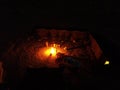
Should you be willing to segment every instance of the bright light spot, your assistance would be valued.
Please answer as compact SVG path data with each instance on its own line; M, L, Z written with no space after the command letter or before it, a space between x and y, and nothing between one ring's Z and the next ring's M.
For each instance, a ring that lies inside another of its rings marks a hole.
M48 48L45 52L46 55L49 56L56 56L56 48L52 47L50 48Z
M53 48L53 46L50 50L50 54L55 56L56 54L56 48Z
M104 65L109 65L110 62L109 61L105 61Z
M50 61L55 61L57 57L57 53L65 53L63 54L67 55L67 51L66 48L68 47L63 48L65 47L60 47L60 45L58 44L48 44L48 42L46 42L46 47L41 48L38 53L40 60L46 60L52 62Z

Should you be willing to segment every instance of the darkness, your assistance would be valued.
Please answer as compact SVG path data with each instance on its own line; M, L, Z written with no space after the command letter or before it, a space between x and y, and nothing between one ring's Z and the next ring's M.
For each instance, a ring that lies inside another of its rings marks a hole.
M54 3L50 1L37 1L33 0L29 1L22 1L20 0L15 2L11 0L1 0L0 2L1 6L0 11L0 52L1 56L2 54L6 49L9 45L10 42L14 40L18 37L21 36L25 36L29 33L34 31L37 28L47 28L64 29L73 30L88 31L91 33L98 43L106 56L110 59L111 63L112 72L114 76L113 78L120 80L119 75L119 70L120 64L119 66L120 60L120 42L119 37L120 39L120 33L119 29L120 29L119 25L120 17L119 19L120 14L120 10L119 3L111 0L107 0L96 2L98 1L91 1L83 0L78 2L74 2L70 1L69 2L61 1L55 1ZM117 81L116 82L118 85Z

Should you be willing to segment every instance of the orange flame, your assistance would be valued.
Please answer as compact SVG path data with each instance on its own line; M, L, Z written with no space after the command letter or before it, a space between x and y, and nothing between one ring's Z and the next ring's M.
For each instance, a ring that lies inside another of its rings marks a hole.
M49 56L56 56L57 51L56 48L52 47L50 48L48 48L45 52L46 55Z
M42 61L46 61L50 63L51 62L52 63L56 60L57 56L57 53L62 53L67 54L67 50L65 49L68 47L60 47L60 45L58 44L49 44L49 46L47 42L46 44L46 47L40 48L37 55L38 55L37 58L38 58Z

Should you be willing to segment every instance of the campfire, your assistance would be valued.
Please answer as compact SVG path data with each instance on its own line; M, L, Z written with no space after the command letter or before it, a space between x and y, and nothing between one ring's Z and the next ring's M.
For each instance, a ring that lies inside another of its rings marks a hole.
M10 76L11 81L17 80L19 78L20 80L24 76L24 72L25 72L27 68L51 68L57 68L57 69L62 66L64 66L70 68L78 68L81 72L81 76L83 73L83 76L87 75L89 76L91 75L87 73L91 73L92 66L96 64L96 62L99 63L104 63L103 53L102 52L99 46L95 40L91 35L90 33L86 32L74 31L62 30L58 30L50 29L52 30L43 29L39 29L32 33L26 37L22 37L11 43L10 47L7 49L3 55L1 60L3 60L4 67L6 71L8 76L8 80ZM104 64L109 64L109 62L107 62ZM15 78L14 74L15 76L16 74L16 80Z
M86 32L74 31L60 30L50 29L52 30L42 29L37 29L35 33L33 33L25 39L23 39L20 41L18 40L17 39L15 43L14 41L8 50L4 55L3 58L5 58L6 62L6 63L10 61L11 61L11 63L16 61L19 62L20 66L29 67L45 67L43 66L52 67L57 66L55 62L55 61L58 57L57 54L60 53L65 55L66 56L70 57L74 57L78 59L81 63L84 63L84 66L87 67L90 65L89 62L97 61L101 61L99 59L101 58L102 54L102 52L96 41L94 39L90 34L91 33ZM15 59L18 58L17 60Z
M63 53L67 55L67 51L66 47L60 47L60 45L58 44L50 44L50 46L48 42L46 42L46 46L42 48L39 49L38 54L38 58L43 61L48 61L50 63L55 63L55 61L57 58L57 53Z

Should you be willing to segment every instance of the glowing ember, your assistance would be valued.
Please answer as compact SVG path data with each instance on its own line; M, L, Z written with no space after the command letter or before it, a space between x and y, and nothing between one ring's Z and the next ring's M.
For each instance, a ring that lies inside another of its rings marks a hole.
M57 65L55 61L57 58L57 53L65 53L63 54L67 55L67 51L66 48L68 47L60 47L60 45L58 44L51 44L47 42L45 43L45 47L40 48L37 53L38 54L36 54L38 59L39 59L41 63L45 63L47 65L53 67L51 66L56 67L57 67Z
M49 56L56 56L57 51L56 48L52 47L50 48L48 48L45 52L46 55Z

